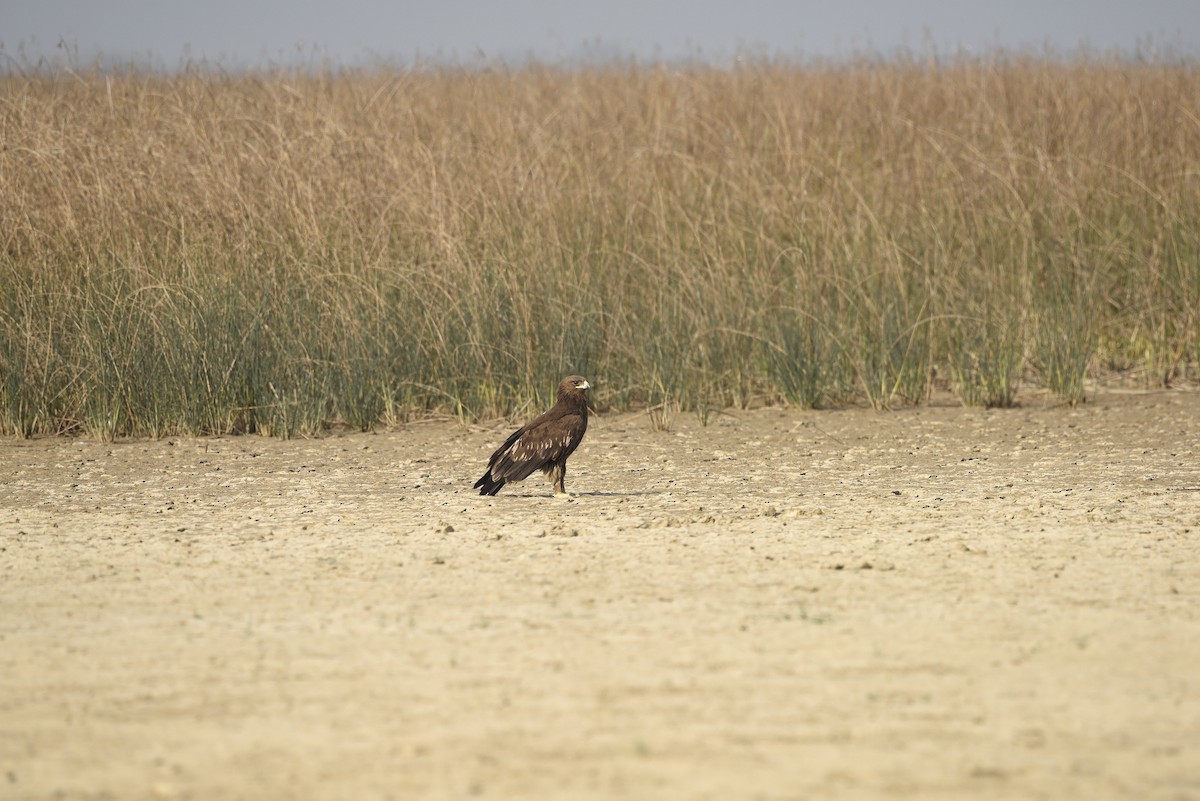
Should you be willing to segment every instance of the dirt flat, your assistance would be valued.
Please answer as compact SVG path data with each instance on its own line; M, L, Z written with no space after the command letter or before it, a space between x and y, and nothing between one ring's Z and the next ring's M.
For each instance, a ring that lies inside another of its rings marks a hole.
M486 499L470 488L509 427L426 422L380 432L284 442L254 437L99 443L64 438L0 443L0 799L763 799L978 798L1200 799L1200 392L1103 393L1073 411L1034 400L1014 410L973 410L938 404L889 412L766 409L720 415L707 426L680 414L668 432L652 431L645 415L596 417L566 476L573 500L556 500L541 475Z

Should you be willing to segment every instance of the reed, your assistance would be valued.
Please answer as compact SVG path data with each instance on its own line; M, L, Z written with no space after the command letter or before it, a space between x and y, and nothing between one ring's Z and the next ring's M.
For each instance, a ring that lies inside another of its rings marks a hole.
M0 431L19 436L80 431L99 438L217 433L313 435L334 422L360 429L437 411L467 419L528 413L549 403L556 378L575 371L595 379L601 408L649 408L663 427L682 409L707 422L716 410L780 400L808 407L921 403L942 374L966 404L1011 406L1025 387L1045 387L1070 404L1084 398L1085 379L1127 379L1153 386L1200 377L1200 73L1190 61L1057 61L998 55L940 64L900 59L811 66L761 59L734 69L616 64L586 68L366 69L230 74L204 67L175 73L11 69L0 86Z

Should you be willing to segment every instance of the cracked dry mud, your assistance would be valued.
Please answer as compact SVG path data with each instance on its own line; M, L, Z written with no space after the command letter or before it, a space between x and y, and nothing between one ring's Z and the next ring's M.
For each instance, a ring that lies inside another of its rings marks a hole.
M652 432L644 415L596 417L566 476L573 501L555 500L540 475L486 499L470 489L508 425L466 428L445 421L293 442L254 437L98 443L66 438L0 442L0 799L433 799L474 797L516 799L1200 798L1200 392L1103 393L1074 411L1035 399L1014 410L972 410L937 404L891 412L764 409L720 415L706 427L680 414L669 432Z

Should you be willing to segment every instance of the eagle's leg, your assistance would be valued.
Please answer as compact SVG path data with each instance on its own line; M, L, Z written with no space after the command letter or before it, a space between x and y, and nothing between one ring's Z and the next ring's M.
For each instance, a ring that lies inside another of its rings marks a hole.
M565 488L565 462L557 462L549 469L549 477L553 483L554 491L556 497L570 497Z

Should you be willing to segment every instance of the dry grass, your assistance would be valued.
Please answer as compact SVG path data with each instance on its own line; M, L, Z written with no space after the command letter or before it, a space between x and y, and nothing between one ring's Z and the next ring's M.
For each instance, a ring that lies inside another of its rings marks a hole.
M710 411L780 397L809 407L861 401L880 407L923 400L935 375L947 376L966 403L1009 405L1023 381L1038 380L1074 404L1087 374L1133 371L1148 384L1195 376L1200 350L1200 73L1191 63L1050 62L999 57L939 66L899 61L810 68L764 61L733 70L639 66L251 74L35 73L0 77L0 429L23 435L81 429L98 436L217 432L312 433L335 419L360 427L440 408L467 417L509 414L544 404L558 376L577 371L600 381L602 405Z

